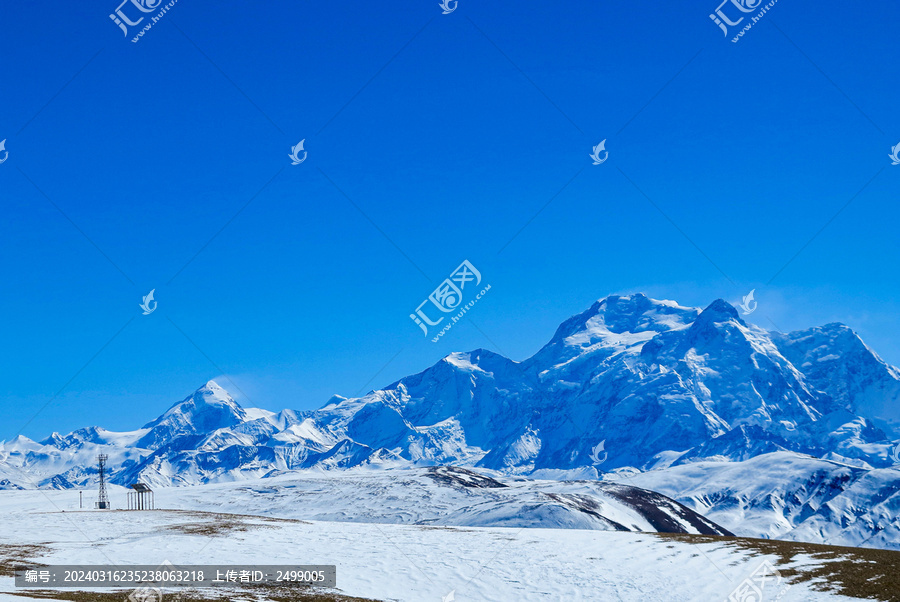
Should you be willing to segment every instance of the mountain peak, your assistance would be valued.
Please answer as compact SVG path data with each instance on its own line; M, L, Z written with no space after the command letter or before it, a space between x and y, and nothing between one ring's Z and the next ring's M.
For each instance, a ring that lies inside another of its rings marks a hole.
M453 352L444 357L441 361L460 367L469 367L472 365L477 365L482 362L489 362L497 358L503 361L509 361L505 357L484 348L479 348L469 352Z
M700 313L697 308L682 307L673 301L653 299L642 293L629 295L611 295L597 301L585 311L570 318L561 324L554 335L552 343L572 338L576 334L578 339L585 338L592 339L609 333L616 334L652 332L662 332L691 323Z
M201 387L196 391L207 391L218 395L223 393L227 396L228 395L224 388L219 385L215 380L210 379Z
M602 348L612 351L616 349L621 350L634 346L640 346L659 334L690 325L700 314L699 308L684 307L673 301L653 299L642 293L627 295L610 295L595 302L587 310L568 319L561 324L551 340L527 362L537 365L560 365L580 355Z
M64 441L61 435L57 431L52 431L51 435L38 442L42 445L54 445L59 447L63 445Z
M710 322L725 322L733 320L744 326L744 322L740 317L735 307L723 299L719 298L710 303L700 314L699 319Z
M179 435L208 433L221 428L233 427L249 419L246 413L223 388L214 381L210 380L188 397L174 404L159 417L143 427L152 430L140 441L145 447L154 448L163 442Z
M239 404L231 397L229 393L214 380L209 380L189 397L173 405L171 409L187 404L196 407L211 406L226 407L232 410L236 414L242 414L243 410Z

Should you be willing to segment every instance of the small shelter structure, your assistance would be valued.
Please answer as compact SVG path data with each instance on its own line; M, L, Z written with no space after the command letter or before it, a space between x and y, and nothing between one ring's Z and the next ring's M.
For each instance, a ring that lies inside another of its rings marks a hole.
M145 484L138 482L129 486L134 490L127 493L128 505L129 510L154 510L154 494L150 487Z

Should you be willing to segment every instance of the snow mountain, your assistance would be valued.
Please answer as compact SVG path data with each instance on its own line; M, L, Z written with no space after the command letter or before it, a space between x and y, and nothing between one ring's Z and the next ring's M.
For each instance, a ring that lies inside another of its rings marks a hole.
M860 542L900 516L896 446L900 431L900 371L884 362L849 328L838 323L785 334L769 332L743 321L734 307L719 298L703 309L637 295L605 297L561 324L549 342L530 358L518 362L484 349L449 355L427 369L358 398L335 397L318 410L273 412L240 406L213 380L139 430L120 434L92 427L34 442L23 437L0 445L0 476L12 485L62 488L87 485L95 479L94 455L109 453L112 482L125 485L139 480L155 486L186 485L260 478L302 469L382 468L451 465L506 475L546 479L634 478L702 513L715 513L718 504L749 508L756 501L774 504L774 513L760 513L743 532L732 519L720 523L740 534L780 538L812 519L839 524L853 518L869 525L849 538ZM753 460L792 464L791 471L762 471L787 497L773 498L718 486L715 476L755 465ZM805 497L795 485L831 471L846 475L831 481L830 494ZM881 470L882 487L853 489L866 475ZM871 501L885 508L878 520L854 509ZM803 537L815 539L833 531L808 528ZM835 498L852 489L851 501L836 509ZM810 459L821 464L786 462L788 457ZM665 475L680 475L676 483Z

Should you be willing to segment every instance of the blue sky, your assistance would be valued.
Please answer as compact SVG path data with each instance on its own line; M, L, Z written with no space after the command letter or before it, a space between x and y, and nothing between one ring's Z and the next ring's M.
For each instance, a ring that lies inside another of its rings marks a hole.
M636 292L702 307L720 296L734 303L753 288L760 308L747 318L765 328L796 329L838 320L851 326L888 361L898 365L898 167L887 156L900 139L895 28L900 7L885 0L864 4L779 2L735 44L708 18L718 3L467 2L445 16L436 1L393 3L204 2L180 0L135 44L108 17L118 4L4 5L0 10L4 49L0 132L10 156L0 167L2 282L0 438L35 437L97 423L111 429L135 429L213 377L245 404L275 409L320 407L332 394L355 395L425 368L449 352L485 347L522 360L548 340L559 323L607 294ZM425 337L408 316L464 258L477 267L492 290L437 344ZM144 317L137 304L153 288L158 310ZM588 154L604 138L609 159L593 166ZM308 158L292 166L287 154L303 138Z

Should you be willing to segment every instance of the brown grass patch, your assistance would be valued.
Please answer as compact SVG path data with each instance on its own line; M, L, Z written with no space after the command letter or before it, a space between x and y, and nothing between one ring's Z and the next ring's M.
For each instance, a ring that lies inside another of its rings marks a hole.
M50 549L45 546L36 544L32 545L24 545L2 544L0 547L0 576L13 577L15 569L23 567L32 568L44 566L29 559L45 554Z
M849 547L776 540L682 534L660 534L659 538L695 543L723 543L745 550L777 556L779 565L790 563L797 555L807 555L823 563L819 566L792 568L776 567L779 573L791 583L814 581L810 586L819 591L827 591L853 597L890 602L900 602L900 552L877 549Z
M195 511L167 511L206 520L195 522L170 525L165 527L166 529L189 535L222 536L237 532L243 532L251 529L274 528L274 525L261 523L290 523L309 524L304 521L271 517L235 514Z

